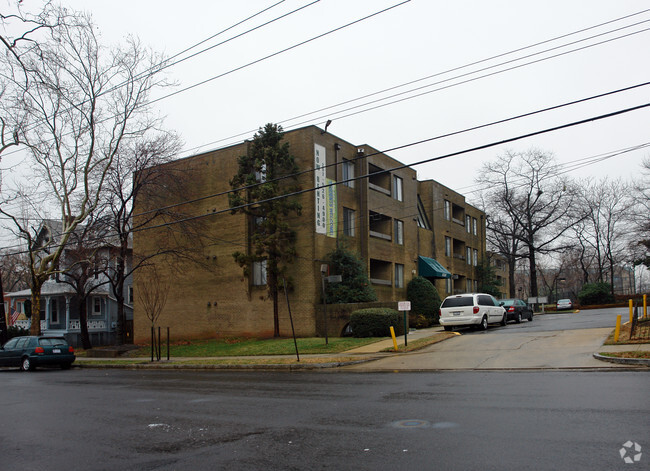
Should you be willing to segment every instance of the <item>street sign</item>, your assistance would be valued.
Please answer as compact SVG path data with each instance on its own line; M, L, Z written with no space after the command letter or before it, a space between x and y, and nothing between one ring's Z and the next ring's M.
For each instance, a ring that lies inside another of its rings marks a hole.
M326 279L329 283L338 283L342 282L342 275L333 275L326 277Z
M399 301L398 304L398 311L410 311L411 309L411 302L409 301Z

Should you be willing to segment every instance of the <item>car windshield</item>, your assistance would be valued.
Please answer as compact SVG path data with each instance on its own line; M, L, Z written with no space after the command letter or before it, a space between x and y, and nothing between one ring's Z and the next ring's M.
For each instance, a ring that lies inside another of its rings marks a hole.
M473 306L473 297L469 296L464 297L460 297L446 298L441 307L458 307Z
M568 299L560 299L559 301L558 299L558 303L562 303L564 304L572 302Z
M39 345L44 346L64 346L66 345L66 341L62 338L40 338L39 341Z
M500 301L504 306L511 306L515 304L515 300L513 299L505 299Z

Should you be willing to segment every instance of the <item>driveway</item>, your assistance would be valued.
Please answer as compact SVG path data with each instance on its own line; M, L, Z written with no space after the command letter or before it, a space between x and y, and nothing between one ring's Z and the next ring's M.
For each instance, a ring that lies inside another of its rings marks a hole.
M344 369L377 371L382 370L469 370L513 369L599 368L604 369L620 368L622 365L607 363L595 359L592 355L599 350L614 326L617 311L583 311L576 313L559 314L536 316L533 322L524 322L520 324L509 324L505 327L491 327L485 332L477 332L469 330L460 330L461 335L412 353L392 356L369 363L345 367ZM608 324L612 327L602 327Z

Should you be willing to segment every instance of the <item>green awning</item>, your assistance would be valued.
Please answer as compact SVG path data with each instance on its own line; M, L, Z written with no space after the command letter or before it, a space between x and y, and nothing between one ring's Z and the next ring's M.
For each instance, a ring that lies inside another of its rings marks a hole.
M418 256L418 269L419 275L424 277L443 278L451 278L451 273L446 270L441 264L434 259L422 256Z

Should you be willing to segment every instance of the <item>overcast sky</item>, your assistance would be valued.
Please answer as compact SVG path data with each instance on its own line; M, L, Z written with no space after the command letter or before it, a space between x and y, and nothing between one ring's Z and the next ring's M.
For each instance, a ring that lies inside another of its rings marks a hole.
M177 91L220 75L227 74L155 104L167 118L166 126L179 132L185 143L186 155L220 147L252 137L253 131L268 122L280 123L287 129L312 124L321 126L331 118L330 133L354 144L367 144L383 150L650 81L650 31L635 33L650 27L650 5L645 1L449 1L414 0L285 52L278 52L399 3L385 0L320 0L304 9L167 69L169 78L178 82ZM63 0L64 5L91 12L107 44L120 41L128 34L137 35L143 42L170 57L274 4L278 0L216 1L115 0L96 2ZM650 142L650 107L607 119L415 167L419 180L432 178L472 198L481 164L506 150L524 151L534 147L554 154L559 164L569 166L606 154ZM633 91L387 153L408 164L650 102L650 85ZM650 155L650 149L640 149L570 171L570 177L630 177L637 174L643 157ZM251 20L212 39L182 56L197 52L307 4L312 0L287 0ZM312 114L308 113L430 76L425 80ZM364 112L359 111L426 92L420 96ZM633 16L576 34L570 34L629 15ZM275 53L273 57L230 73L228 72ZM609 42L570 53L566 52L604 41ZM402 92L392 99L363 104ZM483 61L518 49L515 53ZM563 37L528 49L534 44Z

